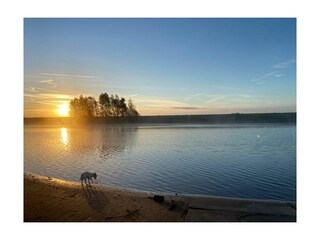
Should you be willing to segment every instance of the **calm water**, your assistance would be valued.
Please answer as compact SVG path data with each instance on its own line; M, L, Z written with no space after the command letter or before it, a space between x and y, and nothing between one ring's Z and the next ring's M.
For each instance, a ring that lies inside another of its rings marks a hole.
M258 125L236 126L225 125L217 126L203 126L199 125L179 126L161 125L163 126L133 126L119 127L101 126L79 127L24 127L24 171L69 180L78 180L82 171L97 171L99 183L120 187L164 192L264 199L296 200L296 125Z

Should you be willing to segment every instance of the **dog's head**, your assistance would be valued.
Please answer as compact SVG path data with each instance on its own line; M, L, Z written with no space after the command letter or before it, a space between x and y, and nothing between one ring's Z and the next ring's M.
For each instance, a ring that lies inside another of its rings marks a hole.
M95 172L93 175L94 179L96 179L97 178L97 174Z

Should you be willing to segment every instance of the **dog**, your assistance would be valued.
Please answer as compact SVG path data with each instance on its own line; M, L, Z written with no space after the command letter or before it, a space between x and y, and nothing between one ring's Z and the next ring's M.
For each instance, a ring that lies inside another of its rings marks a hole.
M97 174L95 173L85 172L81 174L80 181L81 179L81 184L83 184L83 180L84 180L86 185L87 184L87 180L88 178L88 182L90 186L90 180L91 180L93 184L93 182L92 178L96 179L97 178Z

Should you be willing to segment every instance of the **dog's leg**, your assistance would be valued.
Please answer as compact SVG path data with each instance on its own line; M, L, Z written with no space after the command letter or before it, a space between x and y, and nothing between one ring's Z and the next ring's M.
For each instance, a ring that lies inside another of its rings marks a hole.
M90 183L90 178L86 178L88 179L88 185L91 186Z

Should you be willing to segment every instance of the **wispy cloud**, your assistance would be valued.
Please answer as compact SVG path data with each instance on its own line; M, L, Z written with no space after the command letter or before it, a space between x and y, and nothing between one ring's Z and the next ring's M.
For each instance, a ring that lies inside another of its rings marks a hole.
M207 94L203 93L195 93L197 94L193 94L184 98L183 101L188 102L191 100L201 100L200 96L203 96Z
M24 94L25 100L24 99L25 104L26 104L31 103L33 104L31 106L35 107L34 103L35 104L50 105L55 106L58 104L50 99L46 98L44 98L40 97L35 94ZM29 105L30 108L30 104Z
M276 74L275 77L279 78L285 75L281 74Z
M212 97L208 100L207 100L203 103L207 104L210 104L223 100L227 98L227 96L223 95L219 95L221 96L216 96Z
M54 81L51 79L47 79L49 80L43 80L39 81L39 83L43 83L47 84L51 87L53 88L57 86L56 82L55 84Z
M294 60L296 59L289 59L289 60L282 62L279 63L272 66L273 71L270 72L261 76L262 77L256 77L258 78L251 79L251 81L257 84L263 84L267 78L273 77L278 78L283 77L284 75L281 71L284 69L288 68L297 61Z
M173 109L184 110L195 110L200 109L202 108L196 107L169 107Z
M289 59L289 60L279 63L273 66L273 68L287 68L291 65L295 63L297 61L294 59Z
M72 75L68 74L52 73L41 73L41 75L50 76L66 77L77 78L88 78L92 79L94 78L98 78L97 76L83 75Z
M287 68L292 64L296 62L295 59L290 59L288 60L274 65L273 68Z
M27 91L34 93L47 92L57 92L57 91L49 89L42 88L38 87L28 87L30 88L26 88L26 92Z
M56 99L65 100L69 100L73 99L73 97L68 95L58 94L43 94L45 93L30 94L26 93L25 95L24 93L24 97L36 98L49 99Z
M177 106L182 107L187 106L187 104L179 101L169 99L165 99L152 97L153 98L147 97L142 97L142 96L134 99L134 102L141 105L145 106L154 107L165 107L167 108L169 106Z
M266 79L272 76L274 76L279 72L277 71L273 71L268 73L264 75L261 75L263 76L256 78L250 80L253 82L257 82L255 83L261 82Z
M39 94L40 96L49 98L60 99L70 100L74 98L73 97L68 95L60 94Z

